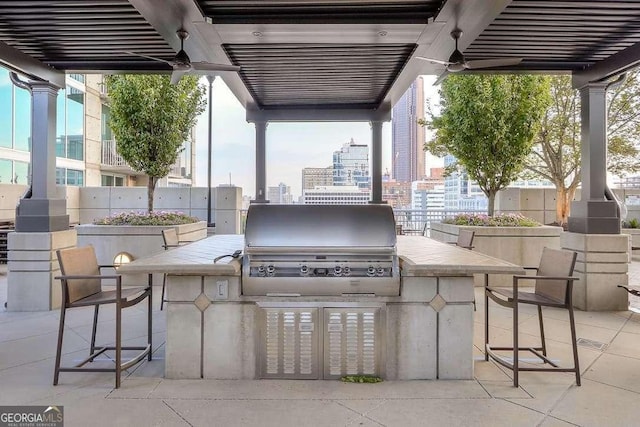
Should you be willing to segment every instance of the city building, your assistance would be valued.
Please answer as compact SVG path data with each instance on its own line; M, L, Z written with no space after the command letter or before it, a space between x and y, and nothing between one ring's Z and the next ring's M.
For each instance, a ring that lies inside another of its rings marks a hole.
M398 182L394 180L383 180L382 185L382 200L387 202L391 207L398 209L406 209L410 208L411 202L411 183L407 182Z
M370 190L365 188L360 188L357 186L348 186L322 186L303 190L302 200L304 204L328 204L332 205L355 204L368 204L370 199Z
M349 142L344 144L341 149L334 152L333 157L333 186L355 186L359 188L370 188L369 161L369 147L365 144L356 144L352 138Z
M444 178L444 204L445 210L486 210L488 206L488 200L478 185L470 179L465 171L455 171ZM444 156L444 164L445 168L455 163L457 159L451 155Z
M329 166L324 168L308 167L302 169L302 190L315 188L317 186L329 186L333 185L333 166Z
M104 89L103 75L67 74L66 79L66 88L58 92L57 101L56 142L56 183L60 185L83 186L145 186L148 181L143 173L133 171L116 152L115 142L108 125L109 117L108 97ZM31 97L28 91L13 84L7 69L0 67L0 183L28 185L31 143ZM158 186L191 186L194 173L194 148L195 140L193 132L191 140L186 142L168 177L159 181Z
M268 187L268 191L267 194L269 202L273 204L293 204L293 196L291 193L291 187L283 183L279 183L278 186L274 186Z
M427 180L415 181L411 183L411 209L416 210L444 210L445 206L444 199L445 201L444 182L441 178L440 180Z
M425 175L425 153L424 148L425 136L424 127L418 125L417 120L424 117L424 107L425 103L424 96L424 83L422 77L418 77L392 109L392 178L399 182L410 182L421 180Z

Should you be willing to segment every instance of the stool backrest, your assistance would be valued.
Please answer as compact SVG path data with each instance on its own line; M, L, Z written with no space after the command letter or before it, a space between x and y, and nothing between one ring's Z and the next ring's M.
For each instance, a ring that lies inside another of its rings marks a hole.
M62 275L100 275L97 260L93 246L89 245L84 247L71 248L57 251L57 255ZM62 279L62 285L66 287L67 303L71 303L101 291L101 283L100 279L74 279L66 280Z
M456 243L456 246L471 249L473 248L473 243L475 232L473 231L460 229Z
M162 234L164 242L165 248L165 249L169 249L167 248L173 246L178 246L179 242L178 236L174 227L169 229L166 229L162 230Z
M574 270L577 254L576 252L567 250L553 249L545 247L542 254L538 270L537 275L542 276L553 276L568 277L572 276ZM536 294L547 297L562 303L566 303L568 299L569 280L536 280L535 289Z

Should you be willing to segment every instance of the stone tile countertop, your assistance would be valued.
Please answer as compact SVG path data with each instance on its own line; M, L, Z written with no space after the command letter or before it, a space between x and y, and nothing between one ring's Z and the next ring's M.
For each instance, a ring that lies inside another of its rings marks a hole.
M524 274L522 267L499 259L420 236L398 236L397 247L403 276L441 276L445 275L468 276L477 273L501 273ZM226 257L214 264L213 259L219 256L230 254L237 250L242 250L244 246L244 235L216 235L167 251L123 265L119 268L119 273L169 273L179 275L195 275L236 276L240 275L241 264L239 260Z

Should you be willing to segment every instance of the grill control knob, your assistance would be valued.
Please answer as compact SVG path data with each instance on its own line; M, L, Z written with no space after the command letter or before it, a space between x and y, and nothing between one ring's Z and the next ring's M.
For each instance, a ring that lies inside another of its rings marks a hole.
M367 270L367 275L368 277L372 277L376 275L376 270L373 266L369 266Z
M264 265L260 265L257 270L258 270L258 274L260 277L264 277L266 274Z
M334 269L334 276L341 276L343 272L343 268L340 266L335 266Z
M383 276L385 272L383 267L378 267L376 270L377 277L378 276Z
M308 266L304 265L303 264L300 268L300 274L304 276L308 275L309 271L309 270Z
M267 275L271 277L272 276L274 276L275 272L275 267L272 265L268 265L266 271L267 271Z
M351 273L350 268L349 266L345 266L343 269L343 275L345 276L349 276Z

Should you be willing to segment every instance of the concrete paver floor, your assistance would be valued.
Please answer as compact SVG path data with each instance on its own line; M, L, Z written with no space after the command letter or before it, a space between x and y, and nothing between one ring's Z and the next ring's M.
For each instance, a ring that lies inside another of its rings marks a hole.
M481 289L475 289L478 305L475 317L475 379L467 381L387 381L377 384L346 384L336 381L270 381L167 380L163 378L164 361L165 313L159 311L159 292L155 292L154 315L154 360L140 364L126 372L121 389L115 390L112 373L61 373L60 386L51 386L59 312L13 313L0 308L0 405L34 404L43 405L64 405L66 426L152 426L238 426L242 425L279 426L414 426L434 425L495 426L640 426L640 298L631 298L631 311L602 313L576 312L578 336L596 342L594 347L579 346L583 386L577 388L574 375L559 373L521 373L521 386L513 389L510 372L483 358L483 299ZM65 361L80 360L87 352L92 310L69 311L64 345ZM551 357L570 364L572 359L567 314L562 311L545 308ZM491 305L491 340L509 342L511 336L510 315L504 309ZM125 340L139 342L144 336L144 309L132 308L124 311ZM520 319L522 342L536 342L537 324L534 311L525 309ZM108 341L113 331L113 309L102 312L97 341ZM640 285L640 261L630 264L629 283ZM0 266L0 304L6 301L6 266Z

